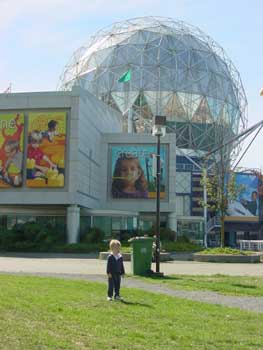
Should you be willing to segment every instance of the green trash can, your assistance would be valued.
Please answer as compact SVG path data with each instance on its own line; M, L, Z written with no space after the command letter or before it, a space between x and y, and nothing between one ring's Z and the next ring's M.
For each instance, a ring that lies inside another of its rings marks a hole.
M153 238L149 237L137 237L133 239L132 240L132 249L133 247L131 259L132 273L135 275L145 275L150 271L151 267L152 258L152 254Z

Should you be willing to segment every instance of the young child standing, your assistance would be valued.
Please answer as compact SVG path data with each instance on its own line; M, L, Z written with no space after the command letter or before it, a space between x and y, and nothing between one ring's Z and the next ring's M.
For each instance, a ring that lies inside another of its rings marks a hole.
M108 296L106 300L111 301L113 297L113 289L115 293L114 296L115 301L116 300L123 300L120 296L120 292L121 276L125 274L122 254L121 256L120 252L121 244L118 240L111 240L110 243L110 247L111 253L108 257L107 262L108 287Z

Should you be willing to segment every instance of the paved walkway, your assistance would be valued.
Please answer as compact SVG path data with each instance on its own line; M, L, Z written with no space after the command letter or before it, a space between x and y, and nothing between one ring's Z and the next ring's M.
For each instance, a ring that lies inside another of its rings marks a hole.
M95 259L93 255L84 256L76 255L48 254L0 254L0 273L4 273L45 276L51 276L61 278L82 279L105 283L107 282L105 274L105 261ZM218 304L230 307L236 307L244 310L263 313L263 297L242 297L221 295L215 292L174 290L160 284L152 284L131 277L123 279L123 287L137 288L160 294L164 294L181 298L204 302L214 304ZM263 264L226 264L187 262L174 261L174 262L161 264L161 270L166 274L191 274L195 275L200 274L209 275L217 273L231 275L238 275L263 276ZM130 262L125 264L127 274L131 272L130 267Z
M105 275L105 270L106 262L102 260L96 259L97 254L60 254L32 253L28 254L24 253L9 253L3 254L0 254L0 271L7 272L26 272L53 273L88 274ZM161 263L161 270L165 275L175 274L198 275L203 275L222 274L236 276L263 276L263 263L253 264L240 264L208 263L188 261L173 261L171 262ZM126 273L131 273L131 266L130 262L125 262ZM153 264L151 269L155 270L155 265Z

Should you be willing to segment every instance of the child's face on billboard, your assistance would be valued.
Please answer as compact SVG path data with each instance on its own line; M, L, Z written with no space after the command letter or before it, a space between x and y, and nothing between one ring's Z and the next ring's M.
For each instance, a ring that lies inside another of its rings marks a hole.
M139 167L138 161L134 159L126 159L122 161L121 166L120 175L126 183L133 183L138 180L141 175L141 171Z

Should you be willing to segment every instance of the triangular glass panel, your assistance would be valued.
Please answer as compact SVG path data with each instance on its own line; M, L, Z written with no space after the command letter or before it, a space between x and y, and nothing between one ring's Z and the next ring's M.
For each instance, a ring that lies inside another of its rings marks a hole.
M131 108L134 102L134 101L138 95L138 92L136 91L127 91L126 93L122 92L112 92L111 94L119 109L122 113Z
M206 123L212 123L213 121L209 107L207 101L205 97L202 97L202 98L198 107L194 113L192 118L192 122L205 124Z
M182 104L176 93L173 93L170 97L165 107L165 113L167 117L167 120L172 121L172 120L176 121L180 121L185 120L186 116L186 113Z

